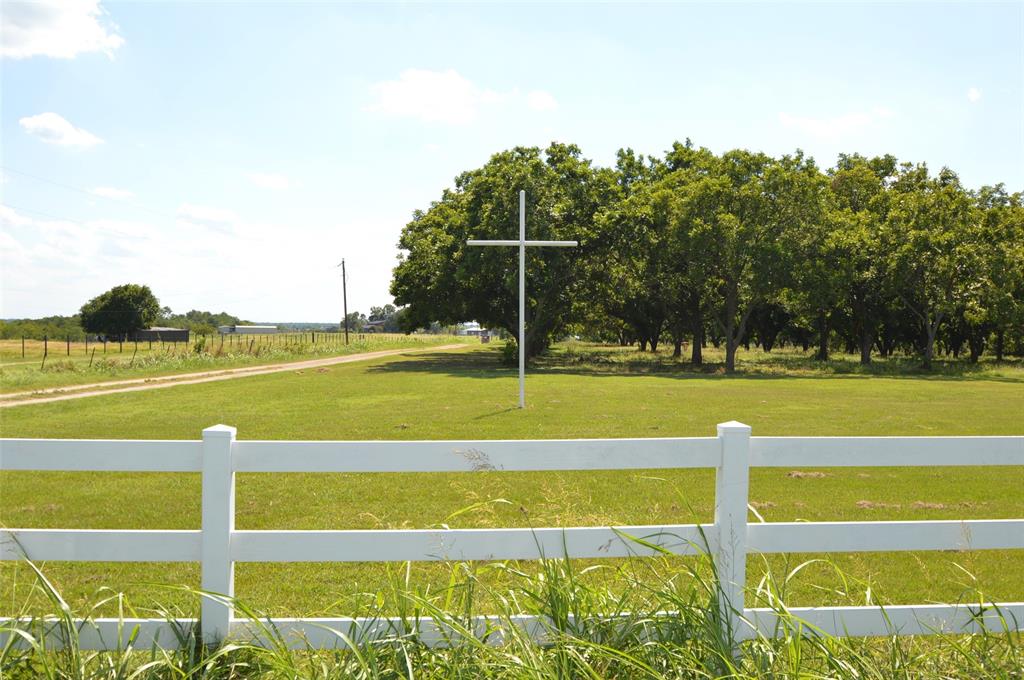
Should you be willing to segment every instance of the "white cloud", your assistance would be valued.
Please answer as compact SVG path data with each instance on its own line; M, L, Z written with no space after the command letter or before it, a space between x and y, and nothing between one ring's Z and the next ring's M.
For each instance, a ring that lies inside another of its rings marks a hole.
M89 192L97 196L108 198L121 200L133 197L134 193L128 190L120 189L112 187L95 187Z
M301 236L282 238L297 220L281 223L250 222L234 211L191 204L182 205L182 211L196 218L179 217L176 224L103 218L77 220L33 217L29 212L0 205L0 318L38 316L55 313L73 313L85 299L129 280L150 285L162 302L176 309L225 309L257 320L336 319L334 286L340 287L333 266L338 261L322 254L310 260L310 243L329 244L332 251L341 249L335 225L305 225ZM388 223L394 230L345 244L355 261L363 262L365 272L390 267L394 252L385 246L395 241L400 218ZM331 289L324 299L304 299L297 303L297 292L311 288ZM388 299L384 287L367 301L348 300L360 310ZM228 219L237 220L227 227L210 221ZM266 277L268 271L279 272L281 277Z
M894 115L892 111L884 107L876 107L867 112L853 112L830 118L817 118L791 115L785 112L780 112L778 116L783 126L820 138L838 138L871 126L882 120L890 118Z
M5 57L19 59L37 56L71 59L81 53L102 52L112 59L114 51L124 43L124 39L117 33L117 26L110 22L98 0L38 0L30 2L6 0L0 4L0 54Z
M178 208L177 214L182 217L202 222L220 224L234 224L237 220L237 215L232 211L225 209L185 203Z
M480 88L454 70L436 71L409 69L401 73L398 80L378 82L370 87L375 101L365 110L393 116L418 118L425 121L457 124L473 122L482 107L499 103L507 99L511 95Z
M11 208L0 203L0 227L9 228L30 225L32 222L31 218L21 215Z
M249 173L247 176L252 183L261 188L273 190L284 190L290 188L290 181L288 177L282 174L276 173Z
M86 148L102 143L102 139L83 129L76 127L61 116L52 112L46 112L34 116L24 117L18 121L25 131L47 143L65 146L74 146Z
M982 97L982 93L979 88L974 87L970 87L967 91L967 98L970 102L975 103L979 101Z
M415 118L423 121L456 124L472 123L486 109L501 105L510 105L520 109L524 107L537 111L551 111L558 108L558 103L554 96L544 90L532 90L524 96L517 87L504 92L481 87L452 69L433 71L421 69L407 69L400 74L397 80L382 81L371 85L372 103L364 108L365 111L397 117Z
M557 109L559 105L555 98L548 92L541 90L535 90L527 93L527 105L532 109L536 111L552 111Z
M442 148L440 144L434 143L426 143L423 148L427 151L433 153L439 152Z

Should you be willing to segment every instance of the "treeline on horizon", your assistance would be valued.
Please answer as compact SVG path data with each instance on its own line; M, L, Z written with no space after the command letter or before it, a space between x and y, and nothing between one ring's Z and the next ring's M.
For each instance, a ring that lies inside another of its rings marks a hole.
M924 163L901 163L893 156L840 155L835 166L824 170L802 152L776 157L740 149L719 153L677 141L662 159L620 149L614 167L597 167L574 145L554 143L546 149L518 147L495 154L483 167L462 173L427 210L417 211L402 232L391 291L399 305L409 305L402 319L407 328L472 319L517 334L517 259L514 248L467 248L467 239L518 239L518 191L527 191L527 239L579 240L579 248L527 248L527 352L533 356L567 333L654 350L670 342L677 357L688 342L694 364L703 362L701 349L708 341L725 347L727 371L734 370L737 347L753 344L769 351L783 342L810 348L823 360L838 349L858 355L865 365L875 356L918 355L928 368L939 351L976 361L986 351L997 357L1024 353L1024 208L1020 191L1010 192L1001 184L969 190L948 167L933 173Z
M0 320L0 339L25 338L29 339L56 338L62 339L69 336L74 340L84 337L86 333L81 324L81 314L68 316L52 316L35 319L18 319ZM206 311L192 310L183 314L175 314L165 307L153 325L174 328L188 329L195 334L216 334L218 326L225 325L244 324L248 322L224 312L214 313Z
M0 320L0 339L18 339L22 338L40 340L46 337L53 339L63 339L70 336L73 341L88 335L81 325L81 314L69 316L58 315L33 319L10 319ZM214 313L206 311L192 310L183 314L174 314L165 307L153 325L188 329L195 335L212 335L218 333L218 326L254 323L224 312ZM349 329L354 332L362 332L369 322L382 322L380 332L402 333L401 318L403 311L390 304L371 306L369 315L354 311L349 313ZM320 323L285 323L278 326L285 329L328 330L338 333L342 327L340 322L333 325ZM435 333L446 329L430 329Z

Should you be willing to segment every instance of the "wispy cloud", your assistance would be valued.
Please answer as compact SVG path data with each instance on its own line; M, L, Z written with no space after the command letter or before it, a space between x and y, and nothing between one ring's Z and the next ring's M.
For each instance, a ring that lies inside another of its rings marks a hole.
M291 184L289 178L283 174L275 173L250 173L246 176L253 184L261 188L273 190L284 190L289 188Z
M838 138L864 129L874 125L880 121L891 118L894 114L889 109L882 107L876 107L866 112L853 112L827 118L819 118L803 116L795 116L785 112L780 112L778 116L780 123L785 127L796 130L815 137L824 138Z
M532 109L538 111L549 111L556 110L559 105L555 98L548 92L541 90L535 90L527 93L527 105Z
M5 57L19 59L37 56L70 59L81 53L102 52L113 58L114 51L124 43L124 39L117 33L118 27L111 22L98 0L38 0L31 2L4 1L0 5L0 54Z
M976 103L982 98L982 94L981 90L975 87L970 87L967 91L966 95L968 100L972 103Z
M481 88L454 70L436 71L417 69L409 69L402 72L397 80L383 81L370 86L374 101L366 110L392 116L417 118L429 122L441 122L453 124L467 123L474 120L482 107L500 102L507 96L492 90Z
M133 197L134 193L128 190L111 187L104 187L96 187L90 190L91 193L97 196L114 199L121 200Z
M232 225L238 220L237 216L233 211L225 209L187 203L183 203L178 209L177 214L181 217L206 223L211 223L217 225Z
M38 138L47 143L64 146L70 146L86 148L102 143L102 139L85 130L75 126L58 114L51 112L47 112L32 116L20 118L19 123L27 133Z
M541 90L533 90L524 95L519 88L501 91L480 86L452 69L437 71L418 69L409 69L402 72L397 79L378 82L370 87L372 101L364 110L389 116L419 119L426 122L438 122L450 124L466 124L477 120L485 111L498 108L499 106L525 108L536 111L551 111L558 108L558 102L551 93Z

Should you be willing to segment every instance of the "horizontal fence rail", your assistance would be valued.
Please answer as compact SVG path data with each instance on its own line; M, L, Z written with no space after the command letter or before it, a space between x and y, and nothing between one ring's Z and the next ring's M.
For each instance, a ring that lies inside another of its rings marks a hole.
M946 466L996 466L1021 465L1024 458L1024 438L1011 436L969 436L961 437L751 437L750 467L784 467L807 466L827 467Z
M662 554L693 555L716 551L720 546L710 527L687 525L552 528L411 530L237 530L232 533L230 555L233 562L393 562L523 560L569 556L576 558L651 556ZM817 522L780 522L747 525L746 542L748 552L765 553L941 551L1024 549L1024 520L925 520L921 521ZM0 559L13 560L29 555L39 561L199 562L202 532L194 530L86 530L0 529Z
M620 439L530 440L300 442L244 441L235 443L235 470L241 472L459 472L504 471L596 470L676 468L708 468L716 466L721 451L717 438L697 438L679 439L661 438L657 439Z
M548 558L605 558L710 554L718 572L722 620L735 640L780 634L780 613L771 609L744 607L747 553L776 553L1024 549L1024 519L747 523L750 467L1024 466L1024 437L750 437L750 427L736 422L719 424L717 437L641 439L293 442L287 441L237 441L234 428L217 426L204 430L202 441L49 440L0 439L0 470L178 472L202 473L202 528L198 530L130 530L0 529L0 560L154 562L200 562L203 597L200 619L92 619L79 621L79 643L83 649L111 649L127 643L176 648L197 625L205 641L266 635L254 622L233 618L234 566L236 562L361 562L509 560ZM661 469L712 468L716 471L714 523L607 527L400 530L242 531L234 529L235 473L321 472L326 473L454 472ZM1024 631L1024 603L789 608L809 633L857 636L1012 629ZM268 622L295 647L345 647L341 633L356 641L411 634L427 644L450 644L457 634L431 619L281 618ZM473 633L499 645L513 625L542 643L551 631L550 622L532 615L500 619L482 616L473 620ZM58 623L0 619L0 626L43 625L59 647L63 633Z
M0 443L0 470L100 471L161 472L198 472L202 470L202 441L161 441L34 439L2 439Z

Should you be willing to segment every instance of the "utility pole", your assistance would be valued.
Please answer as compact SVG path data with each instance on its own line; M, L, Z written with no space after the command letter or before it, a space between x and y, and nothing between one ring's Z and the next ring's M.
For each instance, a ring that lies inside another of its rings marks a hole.
M343 258L340 264L342 271L343 293L343 310L344 316L343 321L345 337L345 344L349 345L349 323L347 309L347 294L346 277L345 262Z

